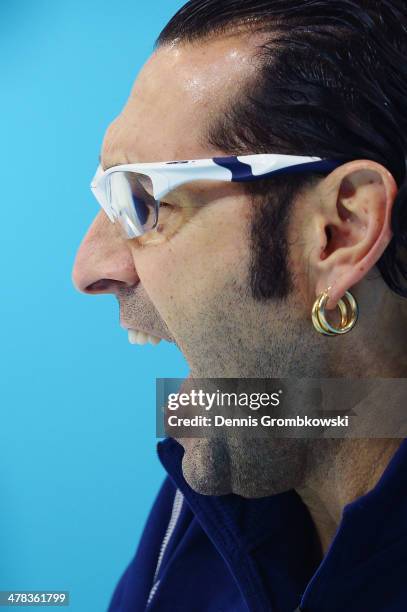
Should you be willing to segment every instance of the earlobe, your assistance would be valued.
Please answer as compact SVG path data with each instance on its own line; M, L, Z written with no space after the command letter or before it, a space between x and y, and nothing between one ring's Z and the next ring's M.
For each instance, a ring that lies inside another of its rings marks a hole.
M345 292L362 280L378 261L392 239L391 222L392 207L397 193L397 187L393 177L383 166L368 160L359 160L345 165L332 172L323 188L323 208L320 212L325 231L325 244L320 253L320 258L316 265L316 295L320 294L330 287L327 309L334 308Z

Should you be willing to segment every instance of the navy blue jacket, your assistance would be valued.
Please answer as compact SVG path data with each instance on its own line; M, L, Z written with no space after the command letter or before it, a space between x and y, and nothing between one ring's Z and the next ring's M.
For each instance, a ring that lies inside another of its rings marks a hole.
M345 507L341 522L329 549L323 560L312 520L306 507L297 493L293 491L258 499L246 499L234 494L223 496L205 496L195 493L183 479L181 463L184 449L170 437L157 445L159 457L169 476L165 479L148 519L136 554L118 584L109 607L109 612L293 612L298 609L305 612L407 612L407 438L402 442L375 488Z

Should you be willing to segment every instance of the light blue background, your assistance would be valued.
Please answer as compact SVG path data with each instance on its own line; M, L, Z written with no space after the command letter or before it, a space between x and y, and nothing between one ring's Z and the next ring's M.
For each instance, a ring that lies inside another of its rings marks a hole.
M118 579L133 555L144 523L164 474L156 456L154 400L156 377L185 377L188 367L175 347L163 342L157 348L129 346L125 332L119 327L117 301L111 296L90 297L76 293L70 279L75 250L98 208L89 190L105 128L123 106L135 76L149 54L158 32L183 2L168 0L142 5L136 1L86 0L4 0L0 3L1 235L2 284L0 305L1 315L0 538L0 589L70 590L72 603L69 609L78 612L105 611Z

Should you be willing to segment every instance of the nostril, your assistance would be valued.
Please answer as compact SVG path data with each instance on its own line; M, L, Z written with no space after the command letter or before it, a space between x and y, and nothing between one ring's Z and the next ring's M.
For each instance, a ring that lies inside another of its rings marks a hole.
M130 284L125 282L106 278L108 279L101 279L92 283L87 286L84 291L91 294L102 293L117 293L118 290L123 287L127 287L131 286Z
M92 283L86 287L85 291L89 293L111 292L115 281L114 281L110 279L101 279L97 281L93 283Z

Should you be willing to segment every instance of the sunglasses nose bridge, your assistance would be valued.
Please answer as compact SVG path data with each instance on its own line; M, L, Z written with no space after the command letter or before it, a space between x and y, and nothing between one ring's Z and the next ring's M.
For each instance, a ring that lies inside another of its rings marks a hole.
M109 204L105 189L101 188L101 186L93 182L91 185L91 190L95 198L108 217L110 221L114 223L115 219L117 218L115 212Z

